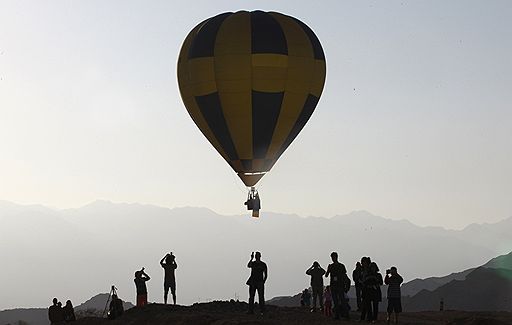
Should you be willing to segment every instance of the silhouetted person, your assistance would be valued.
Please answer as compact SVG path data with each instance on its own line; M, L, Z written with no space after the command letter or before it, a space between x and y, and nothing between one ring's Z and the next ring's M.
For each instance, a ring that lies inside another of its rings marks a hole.
M313 302L313 307L312 311L316 311L317 300L317 296L319 300L320 309L323 310L323 289L324 291L323 282L323 276L325 275L326 271L321 267L316 260L311 267L306 271L306 274L311 276L311 282L310 282L312 290Z
M360 262L357 262L355 268L352 273L352 278L354 282L355 292L356 290L356 295L357 311L361 311L361 305L362 299L361 301L362 283L362 267Z
M112 299L109 306L108 317L110 319L115 319L122 315L124 313L124 309L123 302L116 294L112 294Z
M177 264L175 260L175 257L172 252L170 254L166 254L162 259L160 263L165 272L164 279L164 303L167 304L167 301L169 289L171 290L171 294L173 299L173 303L176 304L176 292L175 271L177 268Z
M59 303L57 298L53 298L53 303L48 309L48 314L49 320L51 324L57 324L61 323L65 320L64 319L61 306L59 306Z
M301 296L301 306L310 308L311 302L311 295L308 289L307 288L303 290Z
M136 306L139 307L145 306L147 303L147 291L146 282L150 280L150 278L144 271L144 267L140 270L135 272L135 277L134 281L136 286L137 299L136 300Z
M370 272L370 267L371 261L370 257L361 257L361 274L360 278L361 288L361 314L360 319L363 320L367 319L371 322L372 309L367 288L364 284L364 280Z
M325 298L324 309L324 314L329 317L332 317L332 298L330 290L330 286L329 285L325 287L324 298Z
M76 319L73 306L70 300L68 300L67 299L66 304L62 309L64 320L67 322L75 321Z
M331 256L333 263L329 264L325 277L330 276L330 289L333 303L334 307L334 319L340 319L340 315L347 317L348 313L346 306L345 297L345 287L346 269L344 265L338 261L338 254L332 251Z
M398 324L399 313L403 312L402 311L401 298L401 291L400 286L403 282L403 278L397 273L397 268L393 266L390 269L386 270L386 276L384 280L385 284L388 285L387 294L388 303L387 312L388 314L387 319L388 325L391 320L391 316L394 311L395 315L395 324Z
M378 266L375 262L371 262L369 269L369 271L366 275L363 280L363 285L366 290L365 292L365 296L363 296L363 303L365 304L368 311L368 321L376 322L378 314L379 303L382 299L382 295L380 286L383 284L382 276L379 272Z
M267 266L261 259L261 253L257 251L255 255L253 252L247 266L249 268L251 268L251 273L249 278L247 281L247 285L249 285L249 309L248 313L254 313L254 299L257 290L258 294L260 311L263 314L265 305L264 292L264 285L268 276Z

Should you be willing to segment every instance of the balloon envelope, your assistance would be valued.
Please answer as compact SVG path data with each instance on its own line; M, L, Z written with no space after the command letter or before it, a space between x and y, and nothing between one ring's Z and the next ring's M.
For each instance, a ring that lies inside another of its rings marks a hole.
M183 101L192 119L210 142L229 164L247 186L253 186L270 170L277 160L297 136L311 116L319 100L325 82L326 66L324 52L318 39L310 28L296 18L274 12L252 11L241 11L234 13L223 13L203 21L190 32L183 43L178 60L178 82Z

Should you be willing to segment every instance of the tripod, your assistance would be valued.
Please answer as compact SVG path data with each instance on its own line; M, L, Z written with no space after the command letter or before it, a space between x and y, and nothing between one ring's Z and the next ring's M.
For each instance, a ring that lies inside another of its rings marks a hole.
M112 285L105 306L102 316L102 318L105 317L105 314L107 310L109 302L112 296L113 295L117 295L117 288L113 285Z

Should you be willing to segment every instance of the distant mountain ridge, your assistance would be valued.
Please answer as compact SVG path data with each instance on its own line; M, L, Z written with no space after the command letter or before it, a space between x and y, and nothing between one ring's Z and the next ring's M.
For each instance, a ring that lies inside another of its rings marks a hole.
M4 274L15 281L0 280L0 308L12 308L18 306L48 306L52 297L68 297L73 301L83 301L96 292L103 292L113 284L119 288L121 296L134 295L133 272L144 265L152 278L148 285L150 301L162 301L162 271L158 262L166 252L173 251L177 257L178 302L185 304L216 299L246 298L247 294L246 280L248 275L246 265L251 251L260 250L269 267L270 275L266 292L269 297L300 291L310 282L304 271L317 259L324 268L328 264L330 251L337 251L350 273L361 256L371 256L383 270L395 264L406 279L423 278L433 275L441 275L483 264L492 257L508 252L512 244L512 222L507 219L499 223L482 226L480 233L475 235L478 225L462 230L449 230L433 227L419 227L405 220L399 221L378 217L361 210L347 215L330 218L306 217L265 212L257 219L245 216L223 216L205 208L181 208L171 209L148 205L97 201L77 209L58 210L37 206L24 206L0 203L0 245L17 249L0 251ZM18 290L23 280L23 286L39 289L28 297ZM36 275L33 271L34 263L40 266ZM209 266L207 276L202 266Z
M404 307L407 311L424 311L439 310L440 300L443 300L445 310L452 310L477 311L512 311L512 270L508 269L498 269L479 267L468 274L464 280L454 280L439 287L432 291L423 290L408 300Z

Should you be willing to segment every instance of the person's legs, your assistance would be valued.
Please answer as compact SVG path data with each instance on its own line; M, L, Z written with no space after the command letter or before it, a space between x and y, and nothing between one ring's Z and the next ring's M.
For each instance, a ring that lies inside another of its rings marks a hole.
M355 287L356 291L356 299L357 307L357 311L360 311L361 309L362 302L361 297L361 286L357 286Z
M252 313L253 313L254 309L254 300L256 291L256 287L253 285L249 285L249 312Z
M145 294L138 294L137 297L137 307L142 307L146 305L147 303L147 293Z
M402 311L401 298L396 298L395 313L395 324L398 324L398 321L399 315Z
M169 287L167 284L164 284L164 304L167 304L168 295Z
M331 286L331 292L333 304L334 312L334 317L335 319L339 319L340 304L342 303L340 298L341 294L340 289L333 286Z
M362 299L361 318L359 319L364 320L366 319L371 320L371 302L368 298L363 295Z
M176 286L177 285L173 284L170 289L171 289L171 292L173 300L173 304L176 305Z
M393 311L393 302L392 298L388 298L387 316L387 324L390 324L391 319L391 315Z
M260 283L257 288L259 301L260 312L263 313L265 310L265 306L264 289L264 283Z
M379 303L379 302L376 298L372 303L372 320L375 321L376 321L378 317Z

